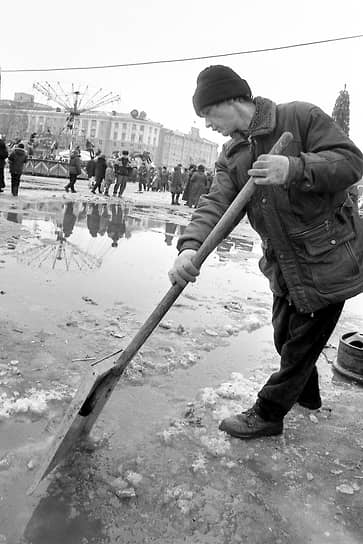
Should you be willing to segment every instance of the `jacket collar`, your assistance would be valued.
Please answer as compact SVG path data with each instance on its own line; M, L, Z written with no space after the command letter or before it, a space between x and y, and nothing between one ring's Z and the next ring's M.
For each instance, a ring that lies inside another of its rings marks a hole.
M253 118L247 131L243 133L241 132L238 137L231 139L224 144L223 148L227 156L229 156L235 152L238 147L249 143L249 138L251 138L272 133L276 125L276 104L267 98L260 97L256 97L254 101L256 108Z

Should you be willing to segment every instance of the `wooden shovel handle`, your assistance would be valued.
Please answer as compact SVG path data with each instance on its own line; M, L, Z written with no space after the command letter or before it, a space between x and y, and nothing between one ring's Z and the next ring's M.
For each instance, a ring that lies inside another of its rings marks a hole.
M230 232L231 225L235 223L255 190L254 178L250 178L200 247L193 258L194 263L198 269L208 256L226 236ZM171 287L122 353L116 362L112 372L116 375L121 375L128 364L161 320L184 289L185 288L176 284ZM270 154L281 154L293 138L292 134L285 131L271 149Z

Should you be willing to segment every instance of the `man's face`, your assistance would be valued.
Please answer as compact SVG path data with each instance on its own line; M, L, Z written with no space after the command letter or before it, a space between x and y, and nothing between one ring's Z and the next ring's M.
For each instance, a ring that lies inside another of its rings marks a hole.
M237 131L247 130L250 122L250 117L244 116L243 112L237 110L233 101L228 101L205 108L202 113L202 116L205 120L206 127L218 132L224 136L232 136Z

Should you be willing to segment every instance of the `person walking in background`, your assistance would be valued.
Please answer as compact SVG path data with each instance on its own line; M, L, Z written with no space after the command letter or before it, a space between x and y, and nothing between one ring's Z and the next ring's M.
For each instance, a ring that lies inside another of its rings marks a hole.
M161 187L161 191L165 192L166 191L168 190L169 177L169 173L166 167L167 166L163 166L161 172L161 181L160 179Z
M105 196L109 196L109 191L110 187L115 181L115 173L112 161L108 159L105 173L105 177L104 184L105 185L104 194Z
M101 186L103 181L105 177L105 175L107 164L105 155L101 153L96 159L95 170L95 183L93 188L91 191L94 195L96 192L97 189L100 195L102 192Z
M192 164L190 164L189 169L188 167L186 178L186 182L183 189L182 200L184 200L186 206L188 203L189 194L190 186L190 181L193 174L196 170L197 169L196 165Z
M174 169L173 173L172 173L170 185L170 189L172 200L171 204L174 205L179 205L179 197L183 190L182 181L182 173L181 169L182 165L178 164Z
M74 150L71 154L70 158L69 167L69 182L64 188L67 193L70 189L72 193L76 193L75 185L77 178L81 173L81 163L78 151Z
M151 186L151 190L154 191L160 191L161 189L161 168L156 166L152 180Z
M193 172L190 178L189 183L189 187L187 203L188 207L197 207L199 200L200 196L207 193L207 177L205 174L205 169L203 165L198 165L197 170Z
M6 144L6 143L1 137L0 139L0 192L3 192L5 187L5 178L4 174L5 162L8 157L8 150Z
M221 421L219 428L230 435L243 439L282 434L284 418L296 402L312 411L321 407L319 379L316 363L339 319L346 300L363 292L363 224L349 194L349 188L363 176L363 154L334 121L316 105L300 101L278 104L265 97L253 97L248 83L229 67L217 65L208 67L199 74L193 100L196 114L205 119L206 126L232 138L224 146L216 164L216 177L208 195L203 196L188 225L177 244L179 254L169 274L170 282L184 287L188 281L195 281L200 270L192 263L197 250L249 179L253 179L256 189L237 220L242 220L246 212L251 225L261 238L263 254L258 265L268 280L273 294L272 319L275 346L280 358L280 366L261 388L253 406ZM293 139L279 155L273 155L268 152L286 130L293 134ZM234 221L226 237L238 222Z
M131 173L131 169L132 169L128 150L123 150L121 156L117 160L115 164L115 170L116 180L113 192L113 196L117 196L121 197L124 192Z
M139 192L146 191L146 187L148 174L148 170L145 161L143 161L138 171L138 180Z
M9 164L9 168L11 176L11 191L13 196L18 196L20 181L24 166L28 159L27 155L24 149L24 143L18 143L12 150L8 158Z
M92 157L87 161L86 166L86 170L89 182L89 189L93 190L95 178L95 168L96 162L94 157Z

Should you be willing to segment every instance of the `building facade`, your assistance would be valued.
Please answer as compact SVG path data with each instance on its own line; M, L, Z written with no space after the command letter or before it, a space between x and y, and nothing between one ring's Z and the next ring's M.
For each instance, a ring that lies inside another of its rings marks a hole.
M99 149L109 157L113 152L127 149L130 153L137 152L149 152L156 166L166 166L170 168L180 163L184 166L203 163L207 168L213 168L218 154L218 144L209 141L200 137L198 129L192 128L189 134L167 129L161 124L142 117L134 118L130 114L115 112L90 111L82 113L77 122L77 143L84 149L88 139L94 146L95 150ZM34 97L26 93L15 93L14 100L0 100L0 134L7 140L23 139L28 140L33 132L50 146L52 141L57 141L59 149L69 148L72 134L67 126L67 114L59 108L53 108L34 102Z
M160 165L170 168L180 164L187 168L191 164L202 164L208 168L213 169L218 156L218 144L200 137L199 129L192 127L189 133L185 134L179 131L174 131L163 127L161 130L159 147L155 162Z

